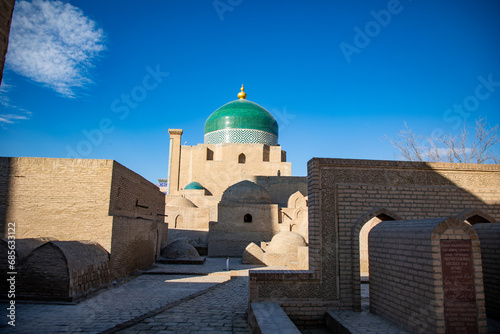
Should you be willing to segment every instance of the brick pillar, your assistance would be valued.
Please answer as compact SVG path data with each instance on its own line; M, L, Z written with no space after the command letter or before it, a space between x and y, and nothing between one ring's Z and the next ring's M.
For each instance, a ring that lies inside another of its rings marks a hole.
M168 176L168 195L175 195L179 193L179 183L180 167L181 145L181 136L184 130L180 129L169 129L170 139L169 157Z

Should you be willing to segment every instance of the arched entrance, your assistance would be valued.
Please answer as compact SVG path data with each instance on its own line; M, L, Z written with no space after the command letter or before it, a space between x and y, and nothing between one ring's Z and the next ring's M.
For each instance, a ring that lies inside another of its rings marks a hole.
M177 228L182 228L183 226L183 217L180 215L179 215L175 218L175 222L174 227Z
M367 282L369 279L369 263L368 240L368 236L371 229L383 221L396 220L388 215L382 213L372 218L363 225L359 234L359 245L360 267L360 278L362 282L365 281Z
M354 310L361 311L363 304L363 309L369 308L369 290L368 286L369 280L369 259L368 238L370 230L381 222L391 220L401 220L400 216L383 208L379 208L361 217L354 225L352 231L352 281L354 300L353 299ZM361 283L364 283L362 290Z

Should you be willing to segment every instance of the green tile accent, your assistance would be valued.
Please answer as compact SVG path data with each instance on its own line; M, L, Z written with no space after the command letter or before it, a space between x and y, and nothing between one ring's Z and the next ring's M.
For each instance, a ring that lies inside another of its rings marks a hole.
M268 132L277 136L278 134L278 125L275 119L267 110L255 103L247 100L240 99L225 104L210 115L205 124L205 134L216 131L226 129L253 129Z
M185 190L190 190L188 189L195 190L199 190L204 189L203 187L200 183L193 181L184 187Z

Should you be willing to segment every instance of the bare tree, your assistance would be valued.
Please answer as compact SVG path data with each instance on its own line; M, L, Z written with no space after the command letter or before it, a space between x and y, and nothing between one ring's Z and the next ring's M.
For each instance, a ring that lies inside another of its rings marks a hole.
M467 163L500 163L500 155L496 145L500 143L500 139L497 134L499 130L499 125L489 127L485 118L476 120L474 129L471 132L464 122L463 128L458 136L449 135L425 137L416 134L409 128L405 121L405 128L399 131L394 139L386 138L397 151L401 157L407 160L414 161L446 162Z

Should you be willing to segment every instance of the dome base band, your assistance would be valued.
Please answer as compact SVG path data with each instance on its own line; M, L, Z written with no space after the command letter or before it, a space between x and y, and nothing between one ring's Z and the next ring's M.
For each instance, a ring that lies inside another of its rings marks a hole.
M205 144L212 144L235 143L262 144L273 146L277 146L278 136L271 133L259 130L251 129L222 129L205 134L204 139Z

